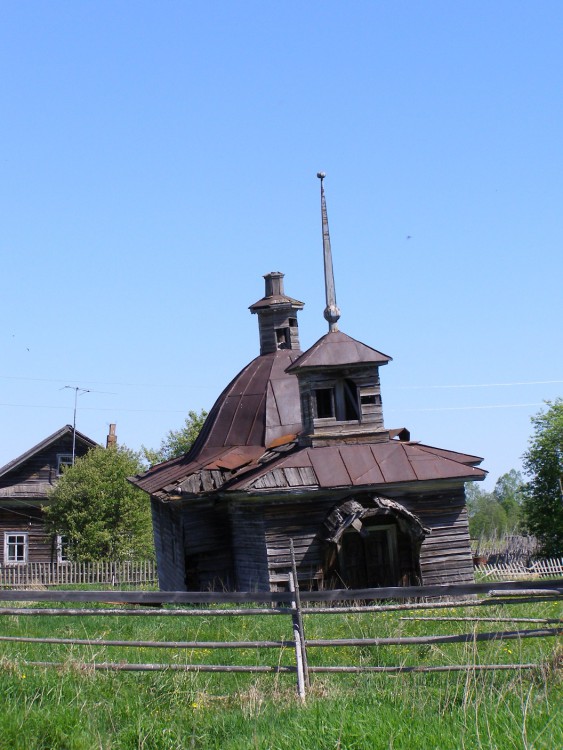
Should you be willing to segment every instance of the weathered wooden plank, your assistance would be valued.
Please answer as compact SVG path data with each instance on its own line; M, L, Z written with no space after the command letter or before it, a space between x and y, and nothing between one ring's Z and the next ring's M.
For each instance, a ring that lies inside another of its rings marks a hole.
M77 590L63 591L29 590L17 591L0 589L0 601L21 601L106 602L159 604L168 603L218 603L291 601L291 595L278 592L232 592L140 591L91 591ZM487 593L492 590L502 592L510 591L525 592L529 590L529 582L525 581L465 584L460 585L388 587L365 589L342 589L326 591L301 591L302 601L349 601L371 599L407 599L411 598L457 596L471 594ZM563 578L550 581L540 580L534 582L534 591L541 593L551 592L554 596L563 597Z

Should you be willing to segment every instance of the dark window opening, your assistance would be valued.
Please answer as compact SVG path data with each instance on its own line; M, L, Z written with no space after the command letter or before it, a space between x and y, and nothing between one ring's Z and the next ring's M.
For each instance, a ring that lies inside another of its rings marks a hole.
M64 470L68 467L73 465L73 458L72 454L59 454L57 457L57 476L61 476Z
M275 330L276 336L276 344L278 350L291 348L291 341L290 332L289 328L281 328Z
M297 322L297 318L289 318L288 321L290 328L296 328L298 324Z
M343 385L344 401L343 405L344 409L343 419L347 421L359 420L358 398L357 393L357 388L354 382L349 380L344 380Z
M316 404L316 414L317 418L334 418L335 415L334 410L334 392L332 388L325 388L315 390Z
M200 580L199 582L198 555L189 555L185 554L185 572L184 581L187 591L195 591L199 590Z

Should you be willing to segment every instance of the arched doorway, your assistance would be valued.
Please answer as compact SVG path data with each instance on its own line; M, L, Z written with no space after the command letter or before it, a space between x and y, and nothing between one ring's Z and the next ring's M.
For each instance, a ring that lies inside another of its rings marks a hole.
M362 497L362 504L356 500L349 500L334 508L325 520L326 536L326 557L325 578L331 586L350 588L371 588L389 586L414 585L421 583L419 559L421 543L430 531L422 525L419 519L398 503L379 496Z

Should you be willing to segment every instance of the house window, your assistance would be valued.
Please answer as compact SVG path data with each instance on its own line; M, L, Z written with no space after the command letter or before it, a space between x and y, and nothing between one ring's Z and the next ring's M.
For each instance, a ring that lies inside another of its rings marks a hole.
M61 476L65 468L73 465L73 458L72 454L59 454L57 457L57 476Z
M348 379L337 380L334 388L320 388L315 390L315 416L319 419L335 419L339 421L359 421L358 389L355 383Z
M276 338L276 345L278 350L291 348L291 343L290 328L280 328L275 330Z
M25 533L5 533L4 538L4 560L6 564L22 564L27 562L28 554L28 535Z
M68 554L68 537L61 535L56 535L56 559L58 564L65 563L69 561Z
M358 390L356 384L352 381L348 379L344 379L341 384L342 390L342 396L341 415L337 418L347 421L359 420L360 418L358 402Z
M331 418L335 418L334 392L334 388L323 388L315 390L316 417L320 419Z

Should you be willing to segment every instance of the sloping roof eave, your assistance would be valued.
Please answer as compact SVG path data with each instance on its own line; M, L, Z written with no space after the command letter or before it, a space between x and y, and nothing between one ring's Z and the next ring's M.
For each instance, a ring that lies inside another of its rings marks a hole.
M36 454L43 450L64 435L68 433L72 434L74 429L72 425L66 425L18 457L9 462L0 468L0 477L17 468ZM75 431L76 439L91 445L91 447L99 447L98 443L77 430Z

